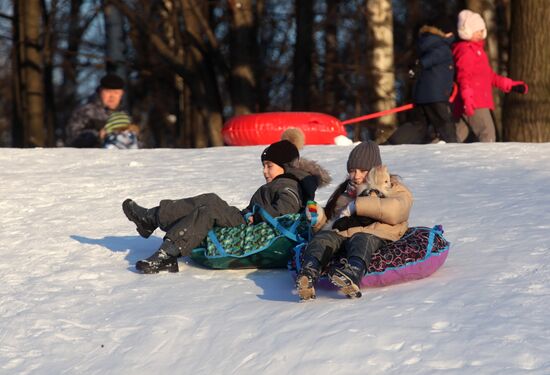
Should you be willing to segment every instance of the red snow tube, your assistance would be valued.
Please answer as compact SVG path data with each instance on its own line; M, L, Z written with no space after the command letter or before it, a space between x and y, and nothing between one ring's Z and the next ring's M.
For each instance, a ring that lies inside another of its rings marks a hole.
M288 128L293 127L299 128L305 133L305 144L309 145L334 144L334 138L340 135L346 135L345 128L337 118L323 113L307 112L270 112L268 113L240 115L228 120L225 124L222 133L225 143L234 146L241 146L270 144L280 140L283 132Z

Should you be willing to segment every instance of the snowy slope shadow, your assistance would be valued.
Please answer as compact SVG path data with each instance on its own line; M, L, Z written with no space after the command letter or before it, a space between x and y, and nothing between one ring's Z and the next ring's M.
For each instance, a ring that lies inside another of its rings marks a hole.
M246 277L254 282L259 287L263 289L263 294L258 294L258 298L265 300L289 302L296 302L298 298L294 291L294 280L288 270L284 269L273 269L269 270L265 269L259 269L250 273Z
M161 238L153 236L146 240L139 236L108 236L101 238L92 238L76 235L72 235L69 237L83 244L98 245L108 249L114 252L128 252L125 258L129 264L134 265L138 260L146 258L155 252L162 242Z

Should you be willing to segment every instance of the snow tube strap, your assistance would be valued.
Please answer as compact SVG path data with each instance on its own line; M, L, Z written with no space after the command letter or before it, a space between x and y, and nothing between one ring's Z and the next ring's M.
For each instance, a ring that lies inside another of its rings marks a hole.
M265 222L266 222L276 229L283 235L291 240L295 242L301 242L299 238L296 233L296 230L300 222L301 217L293 223L293 225L288 229L284 227L263 208L257 205L253 206L253 213L259 212Z
M428 242L426 250L426 254L424 258L425 259L429 258L431 255L433 247L435 236L436 234L441 235L443 234L442 226L440 225L436 225L430 229L429 235Z
M297 229L304 214L303 212L299 219L294 222L290 228L286 228L278 221L273 217L263 208L261 206L255 205L252 212L254 213L259 212L263 219L267 223L280 232L282 235L295 242L303 242L304 240L300 236L296 234ZM207 235L221 255L222 256L228 256L226 251L219 241L213 229L208 231Z
M222 256L226 256L227 254L224 248L219 241L213 230L209 230L208 232L208 236L219 252Z

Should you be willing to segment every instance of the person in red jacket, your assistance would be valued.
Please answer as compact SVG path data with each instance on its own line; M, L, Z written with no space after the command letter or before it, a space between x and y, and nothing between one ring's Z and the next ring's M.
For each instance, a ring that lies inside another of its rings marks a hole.
M492 70L488 57L484 50L484 41L487 35L486 25L482 17L478 14L469 10L462 10L458 16L458 34L461 40L453 45L453 53L456 69L456 79L459 89L459 94L455 103L454 115L460 119L457 125L457 137L459 142L463 142L467 137L470 129L480 142L496 142L495 125L490 110L494 110L494 103L491 89L495 87L506 93L511 91L526 94L529 87L522 81L515 81L509 78L499 75Z

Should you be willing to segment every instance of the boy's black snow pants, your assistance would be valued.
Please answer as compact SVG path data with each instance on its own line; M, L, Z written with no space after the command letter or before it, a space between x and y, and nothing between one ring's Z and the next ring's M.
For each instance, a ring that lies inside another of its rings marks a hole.
M217 195L213 193L208 193L189 198L174 200L164 200L160 202L158 213L158 217L159 227L166 232L165 238L170 239L178 248L170 251L177 251L177 254L169 254L175 256L186 256L190 254L192 249L196 248L207 235L208 231L215 226L224 227L231 227L246 223L238 208L229 205Z

